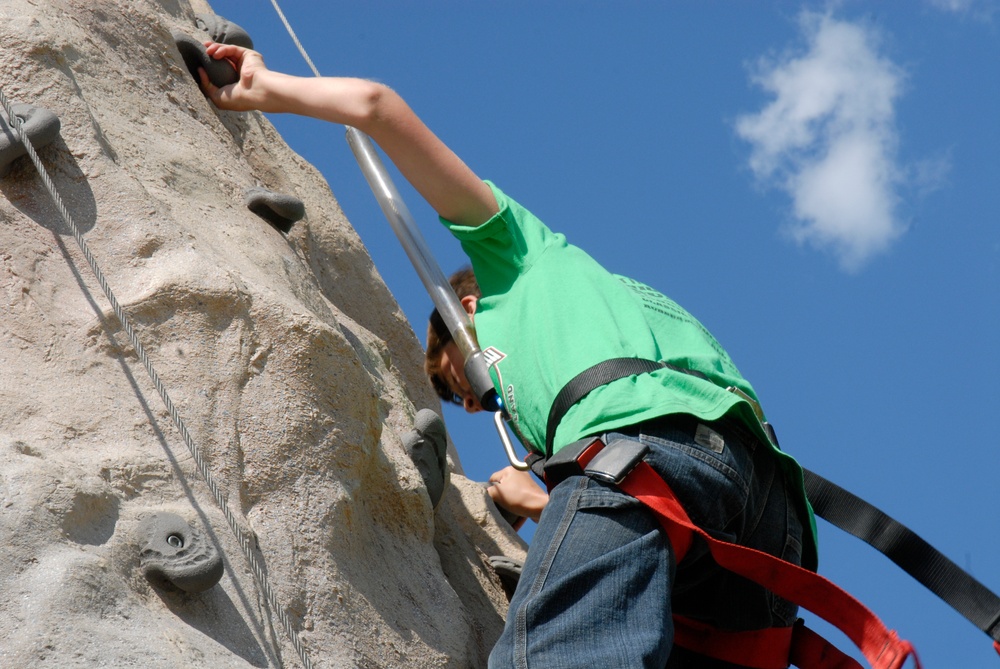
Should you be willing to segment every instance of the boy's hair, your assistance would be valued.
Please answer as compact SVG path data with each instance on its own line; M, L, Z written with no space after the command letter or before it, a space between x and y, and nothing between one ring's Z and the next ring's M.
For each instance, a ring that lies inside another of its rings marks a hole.
M441 357L444 347L453 340L452 336L436 307L430 315L428 329L424 368L436 393L444 400L450 402L455 402L455 395L449 387L442 374ZM459 299L470 295L477 298L481 298L481 291L476 278L471 267L464 267L450 276L449 282Z

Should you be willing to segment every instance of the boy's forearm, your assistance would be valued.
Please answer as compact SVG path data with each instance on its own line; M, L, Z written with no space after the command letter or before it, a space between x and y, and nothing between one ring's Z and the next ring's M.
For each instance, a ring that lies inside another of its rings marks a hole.
M376 108L382 95L387 88L379 84L360 79L331 77L311 78L294 76L272 71L255 73L253 88L258 89L257 109L271 113L289 113L308 116L355 127L367 133L370 120L376 116Z

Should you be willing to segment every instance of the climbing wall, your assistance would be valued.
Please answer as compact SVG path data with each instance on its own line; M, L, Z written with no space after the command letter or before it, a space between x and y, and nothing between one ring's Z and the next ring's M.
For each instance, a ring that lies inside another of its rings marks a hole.
M194 15L212 10L180 0L1 0L0 16L0 89L11 102L53 112L61 128L37 151L197 447L197 460L185 443L89 266L27 156L18 156L9 127L0 141L0 282L0 667L301 667L480 667L500 630L507 602L487 556L523 557L524 546L501 521L479 484L463 478L453 447L449 446L450 481L437 508L403 444L419 409L440 407L421 374L421 347L321 175L289 149L262 115L219 112L201 95L177 46L180 35L204 38ZM196 462L201 459L228 505L222 510ZM305 654L295 647L280 618L285 617ZM230 522L245 538L246 558ZM263 573L274 599L260 586Z

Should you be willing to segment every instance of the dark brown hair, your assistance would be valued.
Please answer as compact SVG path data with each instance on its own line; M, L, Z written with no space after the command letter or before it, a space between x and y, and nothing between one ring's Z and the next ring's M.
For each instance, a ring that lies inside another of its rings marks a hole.
M450 402L455 402L455 394L449 387L442 374L441 363L441 357L444 347L453 340L452 336L436 307L430 315L428 329L424 368L427 375L436 393L444 400ZM450 276L449 282L460 300L467 296L481 297L481 290L471 267L464 267Z

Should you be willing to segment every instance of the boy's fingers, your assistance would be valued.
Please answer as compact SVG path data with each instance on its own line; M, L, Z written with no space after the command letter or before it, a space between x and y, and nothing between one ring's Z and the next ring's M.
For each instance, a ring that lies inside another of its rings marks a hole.
M200 80L201 89L208 97L214 99L218 90L218 88L211 82L205 69L201 67L198 68L198 73Z
M213 58L218 60L227 59L233 62L234 66L238 67L248 50L242 47L236 45L224 44L212 42L205 43L207 53Z

